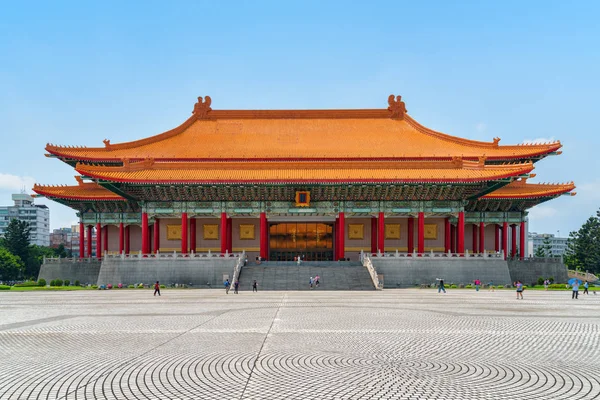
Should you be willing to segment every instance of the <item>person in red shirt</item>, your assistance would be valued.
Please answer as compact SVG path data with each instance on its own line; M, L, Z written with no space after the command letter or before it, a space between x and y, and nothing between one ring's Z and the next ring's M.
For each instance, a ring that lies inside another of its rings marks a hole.
M161 295L160 292L160 288L159 281L156 281L155 285L154 286L155 291L154 292L154 296L156 296L157 292L159 296Z

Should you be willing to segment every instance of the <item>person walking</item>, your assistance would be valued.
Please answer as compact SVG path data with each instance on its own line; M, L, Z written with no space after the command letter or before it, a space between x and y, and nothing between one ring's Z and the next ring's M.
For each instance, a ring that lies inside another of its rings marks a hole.
M225 291L226 289L226 294L228 294L231 285L229 279L227 278L224 283Z
M318 275L316 275L314 279L315 281L315 286L318 287L319 287L320 281L320 276Z
M515 285L516 287L517 300L518 298L523 299L523 285L521 281L517 281Z
M578 280L575 280L572 286L572 299L578 299L578 295L579 285L580 284Z
M549 280L547 279L545 280L544 281L544 287L547 292L548 290L549 284Z
M438 295L442 290L445 294L446 292L444 284L444 280L443 279L439 279L438 282Z
M312 276L311 276L309 280L310 289L312 290L313 288L314 280Z
M589 294L588 290L589 286L588 282L586 281L584 284L584 294L589 295Z
M493 286L493 281L490 281L488 285L488 291L491 290L491 291L495 291L494 284Z
M156 281L155 285L154 286L155 291L154 292L154 296L156 296L157 292L159 296L161 296L160 292L160 288L159 281Z
M478 279L477 278L474 282L476 291L478 292L479 290L480 284L481 286L481 281Z
M257 292L257 281L255 280L253 280L253 282L252 286L253 292Z
M239 285L239 281L235 281L234 286L234 294L238 294Z

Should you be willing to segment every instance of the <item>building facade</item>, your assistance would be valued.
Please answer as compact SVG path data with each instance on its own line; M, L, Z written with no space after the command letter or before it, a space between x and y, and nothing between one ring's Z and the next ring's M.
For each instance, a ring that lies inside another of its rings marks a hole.
M559 257L563 256L567 248L567 242L568 238L558 237L553 234L540 234L533 232L529 234L528 242L531 255L535 255L541 247L545 253L547 257Z
M0 206L0 237L3 237L7 227L11 220L14 219L27 222L30 228L30 243L41 246L50 246L50 223L49 208L45 205L38 205L34 204L34 198L27 194L13 194L12 199L14 203L12 206Z
M77 185L67 186L34 185L35 192L76 209L80 218L80 257L92 256L92 230L100 231L95 247L98 257L105 253L208 252L232 253L241 251L267 260L291 260L300 255L306 260L329 260L356 259L361 252L451 253L458 256L468 253L503 253L507 257L526 257L527 210L542 202L573 191L574 184L531 184L535 163L549 156L560 154L561 142L524 145L500 145L499 137L488 143L464 139L430 130L410 117L400 96L389 96L387 108L350 110L213 110L209 96L198 98L190 118L172 130L137 141L115 144L105 138L103 148L46 145L47 155L69 164L77 171Z

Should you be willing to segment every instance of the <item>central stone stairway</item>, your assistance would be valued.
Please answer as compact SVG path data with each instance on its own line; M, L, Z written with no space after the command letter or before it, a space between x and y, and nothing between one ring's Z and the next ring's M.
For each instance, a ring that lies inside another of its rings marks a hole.
M243 267L239 278L240 286L239 291L252 291L252 280L257 280L259 290L310 290L309 281L310 277L320 276L320 285L312 290L375 290L367 269L359 262L316 261L304 262L299 265L295 262L288 262L268 261L258 265L251 263Z

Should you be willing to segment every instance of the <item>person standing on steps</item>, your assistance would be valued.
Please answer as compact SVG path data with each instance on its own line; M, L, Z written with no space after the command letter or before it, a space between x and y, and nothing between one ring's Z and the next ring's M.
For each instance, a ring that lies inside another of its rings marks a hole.
M257 292L257 282L258 281L254 280L252 286L253 292Z

